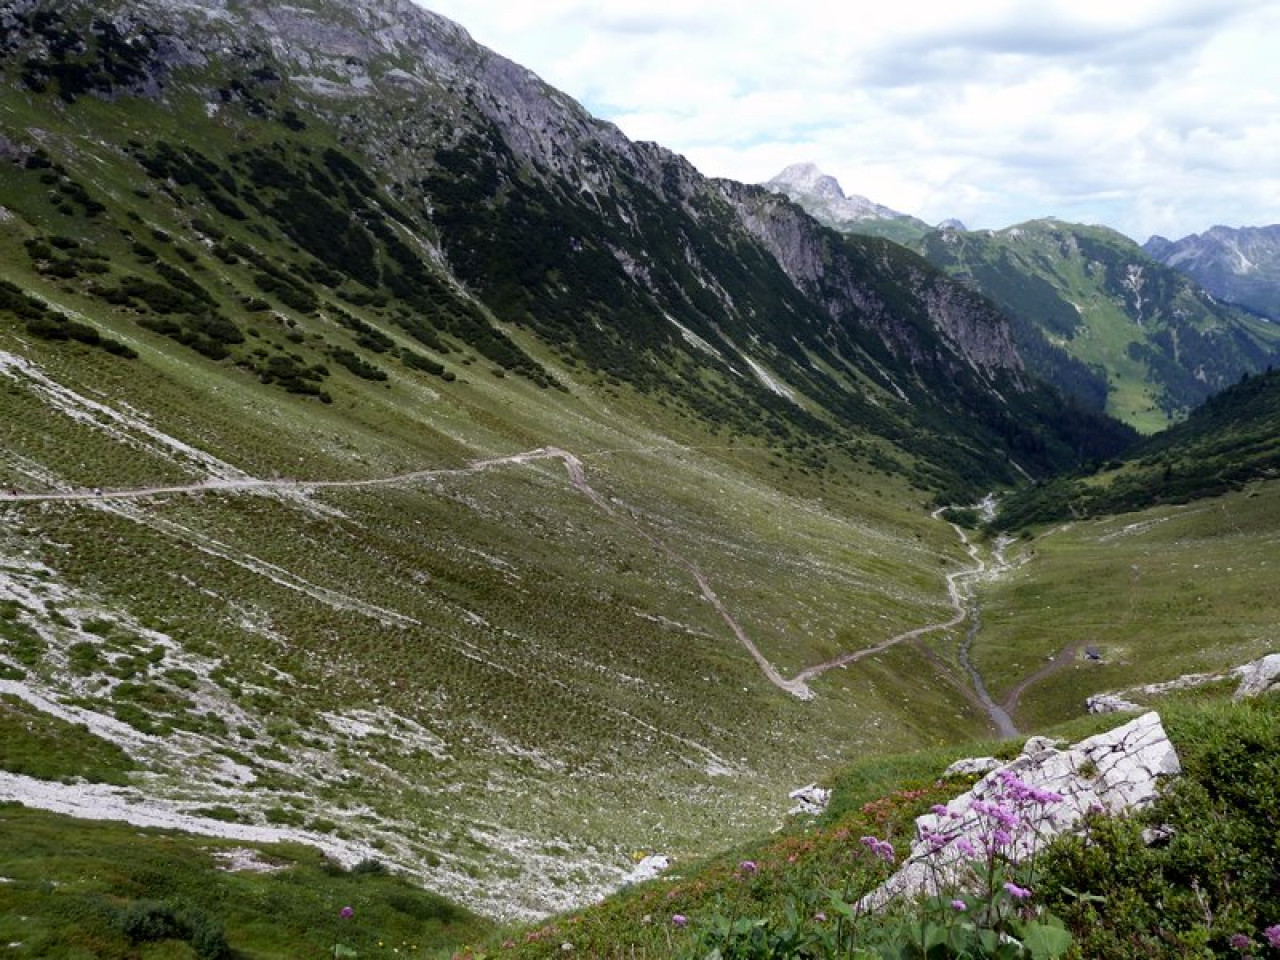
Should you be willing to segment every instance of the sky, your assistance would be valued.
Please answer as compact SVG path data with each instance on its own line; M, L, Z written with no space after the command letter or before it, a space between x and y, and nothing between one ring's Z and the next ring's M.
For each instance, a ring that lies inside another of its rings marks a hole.
M760 183L794 162L812 162L838 179L847 194L859 194L932 223L956 217L972 229L1001 227L1043 216L1111 226L1142 242L1154 232L1174 239L1212 227L1280 223L1280 3L1270 0L655 0L424 0L423 5L464 25L476 40L534 71L636 140L653 140L685 156L704 174Z

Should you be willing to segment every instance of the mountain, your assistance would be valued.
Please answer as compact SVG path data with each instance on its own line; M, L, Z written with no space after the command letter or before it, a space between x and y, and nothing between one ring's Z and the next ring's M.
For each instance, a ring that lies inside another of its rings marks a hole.
M833 177L825 174L813 163L792 164L762 185L767 189L782 194L799 204L820 223L840 231L887 238L909 246L932 229L924 222L858 195L846 196L838 181Z
M1221 495L1259 481L1280 479L1280 370L1269 369L1258 375L1245 375L1238 383L1215 395L1191 413L1185 421L1149 439L1095 473L1062 477L1022 489L1002 505L999 524L1006 529L1032 523L1133 511L1164 503L1183 503Z
M1187 275L1215 297L1241 306L1274 320L1280 320L1280 225L1233 228L1218 225L1201 234L1193 234L1176 241L1153 235L1142 248L1153 258Z
M972 563L963 542L925 507L1118 453L1133 437L1124 426L1077 407L1027 373L1004 316L910 251L882 239L841 236L766 189L706 178L656 144L633 143L524 69L475 44L459 26L406 2L16 2L0 11L0 511L0 691L10 715L0 798L221 837L307 843L347 866L376 859L488 915L530 917L582 903L625 881L638 848L688 854L773 824L791 791L846 755L981 733L990 721L957 664L914 640L956 616L952 581ZM835 666L866 659L856 684Z
M947 221L935 229L859 197L846 199L838 183L811 164L796 164L765 185L791 198L822 223L850 235L877 233L915 249L936 266L990 298L1009 318L1018 351L1030 371L1090 408L1104 411L1148 433L1181 419L1189 409L1246 372L1256 372L1275 360L1280 349L1280 329L1255 316L1266 297L1268 268L1254 266L1251 283L1262 292L1247 304L1254 315L1213 299L1236 300L1207 285L1202 290L1187 247L1175 253L1170 242L1154 237L1145 251L1116 231L1048 219L1031 221L999 231L967 231L959 221ZM1249 255L1267 264L1267 239L1261 233L1248 244ZM1236 243L1232 264L1251 263Z
M1273 362L1280 347L1280 328L1238 309L1218 302L1181 274L1150 259L1135 243L1109 229L1038 219L999 231L938 231L921 240L921 250L930 261L985 294L1011 317L1017 345L1029 368L1085 402L1149 432L1165 426L1246 372L1257 372Z

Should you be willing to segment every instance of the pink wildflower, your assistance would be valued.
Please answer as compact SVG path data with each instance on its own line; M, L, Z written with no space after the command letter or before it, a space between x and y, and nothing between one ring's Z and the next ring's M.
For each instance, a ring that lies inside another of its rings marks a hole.
M682 928L686 926L688 922L687 916L677 913L672 915L671 922L674 926Z
M957 911L963 911L967 909L965 901L958 899L953 899L950 903L951 908Z
M348 919L352 917L354 912L352 906L343 906L339 912L339 916L344 919Z
M1023 900L1031 896L1031 892L1028 888L1021 887L1011 882L1006 882L1003 886L1006 892L1013 898L1017 900Z
M1264 929L1263 933L1269 945L1273 948L1280 948L1280 924L1275 924Z

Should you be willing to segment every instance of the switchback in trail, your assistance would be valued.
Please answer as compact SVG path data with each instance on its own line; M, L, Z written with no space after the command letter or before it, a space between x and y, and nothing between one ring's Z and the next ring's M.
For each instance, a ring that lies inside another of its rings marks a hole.
M952 524L973 561L973 566L949 573L946 578L948 595L955 614L946 621L917 627L863 649L846 653L805 669L788 679L763 655L696 565L642 525L629 512L617 508L591 485L580 457L558 447L543 447L521 453L473 461L463 467L408 472L381 478L354 480L240 479L211 479L199 483L106 490L102 489L39 493L23 493L11 490L0 491L0 503L28 503L133 500L156 496L209 492L300 491L365 488L403 485L430 479L472 474L499 467L552 459L562 461L571 485L603 512L632 529L696 582L702 596L714 609L769 682L790 695L806 701L815 696L807 681L837 667L841 667L927 634L956 627L970 615L959 584L988 570L976 547L959 526Z

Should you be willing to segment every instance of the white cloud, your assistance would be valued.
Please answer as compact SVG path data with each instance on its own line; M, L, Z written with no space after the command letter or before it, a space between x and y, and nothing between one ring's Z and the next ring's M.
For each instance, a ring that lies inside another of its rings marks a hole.
M1152 231L1178 236L1216 224L1280 222L1280 57L1280 7L1268 0L905 0L890 4L701 0L546 0L535 5L502 0L425 0L426 5L462 23L481 42L532 69L634 138L654 140L689 157L705 174L756 182L797 161L814 161L853 191L932 222L955 215L973 226L997 226L1044 215L1108 223L1141 240Z

